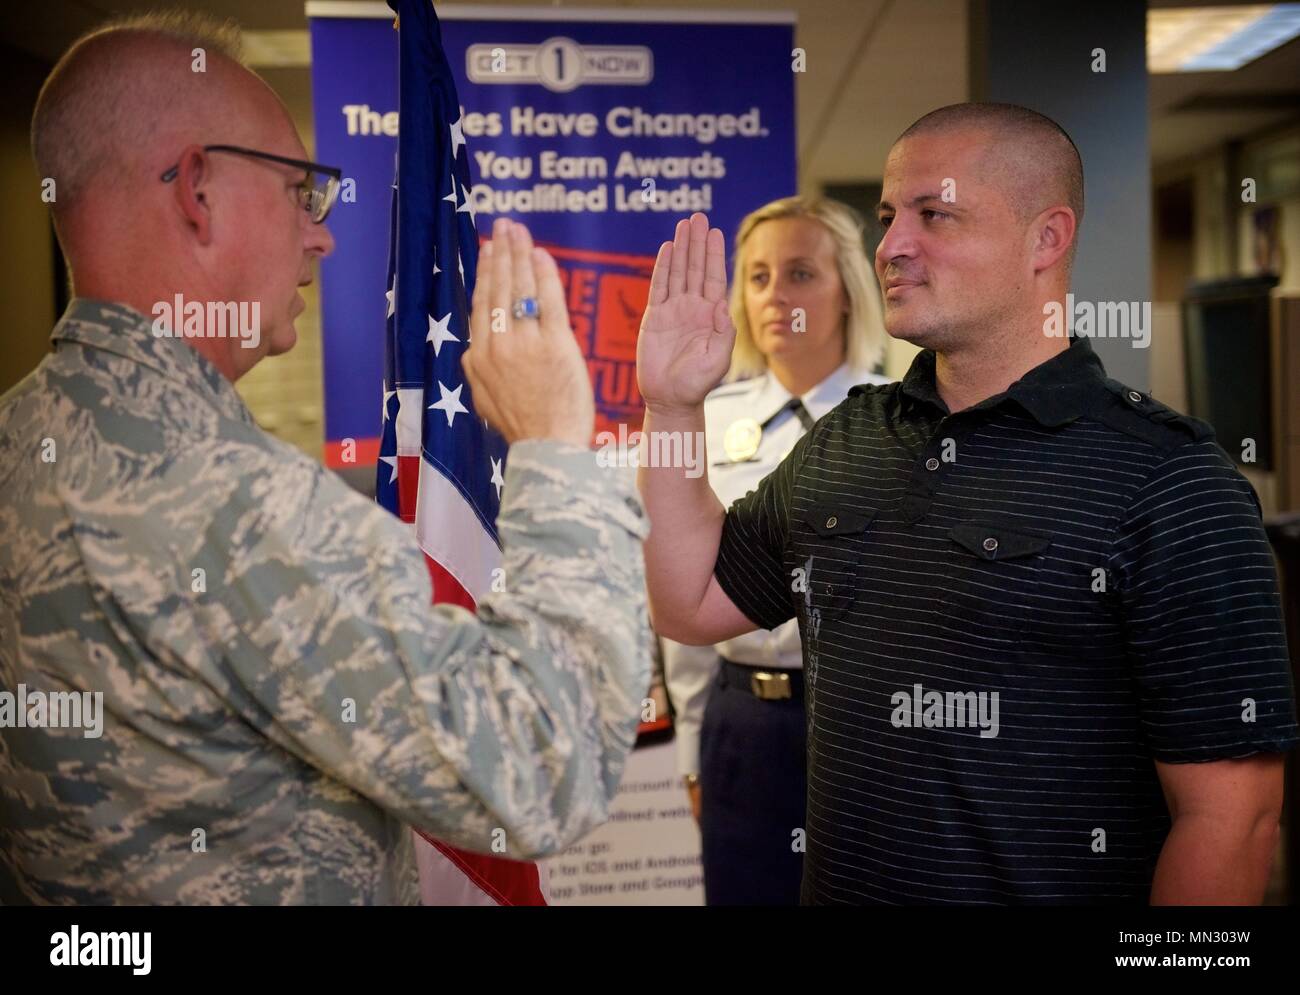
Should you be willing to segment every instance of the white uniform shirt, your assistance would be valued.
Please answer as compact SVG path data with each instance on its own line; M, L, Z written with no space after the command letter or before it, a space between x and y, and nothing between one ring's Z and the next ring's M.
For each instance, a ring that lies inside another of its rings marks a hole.
M704 402L709 483L725 507L748 493L783 460L806 430L796 411L780 411L793 397L770 371L754 379L722 385L710 393ZM676 711L675 732L680 773L698 773L700 728L708 694L717 673L719 654L731 661L760 668L802 669L801 643L797 620L793 619L774 630L758 630L713 646L693 647L663 639L665 681ZM800 398L814 420L820 419L845 399L850 388L860 383L888 383L889 378L843 365ZM782 412L764 428L756 454L745 462L731 462L723 445L727 428L741 418L754 418L760 425L776 412Z

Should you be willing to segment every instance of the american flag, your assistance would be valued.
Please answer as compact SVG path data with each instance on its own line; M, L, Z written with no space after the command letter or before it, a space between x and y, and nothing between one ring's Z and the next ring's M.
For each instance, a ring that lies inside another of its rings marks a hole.
M503 486L507 445L476 413L461 368L461 355L468 343L469 307L478 255L469 163L455 83L441 43L441 30L430 0L387 0L399 17L400 82L399 147L391 209L382 433L377 474L377 501L412 525L433 579L434 602L451 602L473 610L478 597L489 590L502 559L496 521ZM466 852L419 833L416 843L424 901L439 904L546 904L537 865Z

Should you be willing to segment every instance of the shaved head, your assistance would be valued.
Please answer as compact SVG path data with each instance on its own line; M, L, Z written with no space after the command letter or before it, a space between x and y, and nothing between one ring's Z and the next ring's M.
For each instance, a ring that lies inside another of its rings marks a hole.
M1041 359L1060 343L1043 337L1042 303L1062 297L1068 290L1084 196L1080 156L1069 136L1049 118L1012 104L973 104L945 106L922 117L896 140L886 161L877 216L885 231L876 254L876 268L884 296L886 329L890 334L949 357L978 355L986 362L1020 365L1030 353Z
M921 117L900 136L898 141L919 135L937 135L962 131L984 133L989 139L987 150L979 165L985 178L999 186L1021 221L1028 221L1049 207L1064 203L1075 213L1076 225L1081 224L1084 210L1084 184L1081 157L1073 141L1061 126L1046 116L1018 105L998 103L965 103L942 107Z

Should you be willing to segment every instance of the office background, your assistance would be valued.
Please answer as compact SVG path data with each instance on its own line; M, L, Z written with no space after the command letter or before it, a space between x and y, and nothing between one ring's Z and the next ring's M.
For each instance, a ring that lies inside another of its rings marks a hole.
M1239 458L1246 433L1259 437L1257 458L1240 465L1260 496L1282 567L1294 659L1300 618L1300 323L1300 38L1300 13L1285 6L1175 0L1046 4L1033 0L709 0L704 6L725 11L790 10L796 15L795 43L806 52L806 70L795 77L799 192L831 194L871 213L886 155L898 133L934 107L970 99L1020 102L1061 120L1082 149L1087 182L1087 207L1073 287L1080 299L1151 302L1154 328L1149 349L1135 349L1127 339L1095 343L1113 376L1215 423L1225 449ZM0 358L0 392L23 377L48 349L48 333L67 299L66 279L27 144L31 110L42 80L73 37L114 15L140 8L127 0L49 0L0 6L0 186L6 193L4 224L0 225L0 293L6 324ZM318 286L311 285L294 351L262 363L237 385L262 427L319 458L324 443ZM282 96L313 153L308 24L302 0L183 0L171 4L234 18L244 27L247 60ZM1296 827L1289 824L1269 900L1281 902L1297 894ZM516 6L695 9L694 1L521 3ZM1222 42L1262 19L1258 47L1224 53ZM911 346L892 343L885 372L901 376L912 356ZM1207 68L1206 52L1227 57L1221 68Z

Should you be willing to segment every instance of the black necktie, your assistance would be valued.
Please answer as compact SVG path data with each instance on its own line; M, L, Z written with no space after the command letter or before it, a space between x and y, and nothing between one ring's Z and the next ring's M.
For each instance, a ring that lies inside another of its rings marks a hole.
M765 430L769 424L786 411L794 411L806 431L811 428L814 423L814 419L799 397L793 397L776 412L763 422L760 428Z

